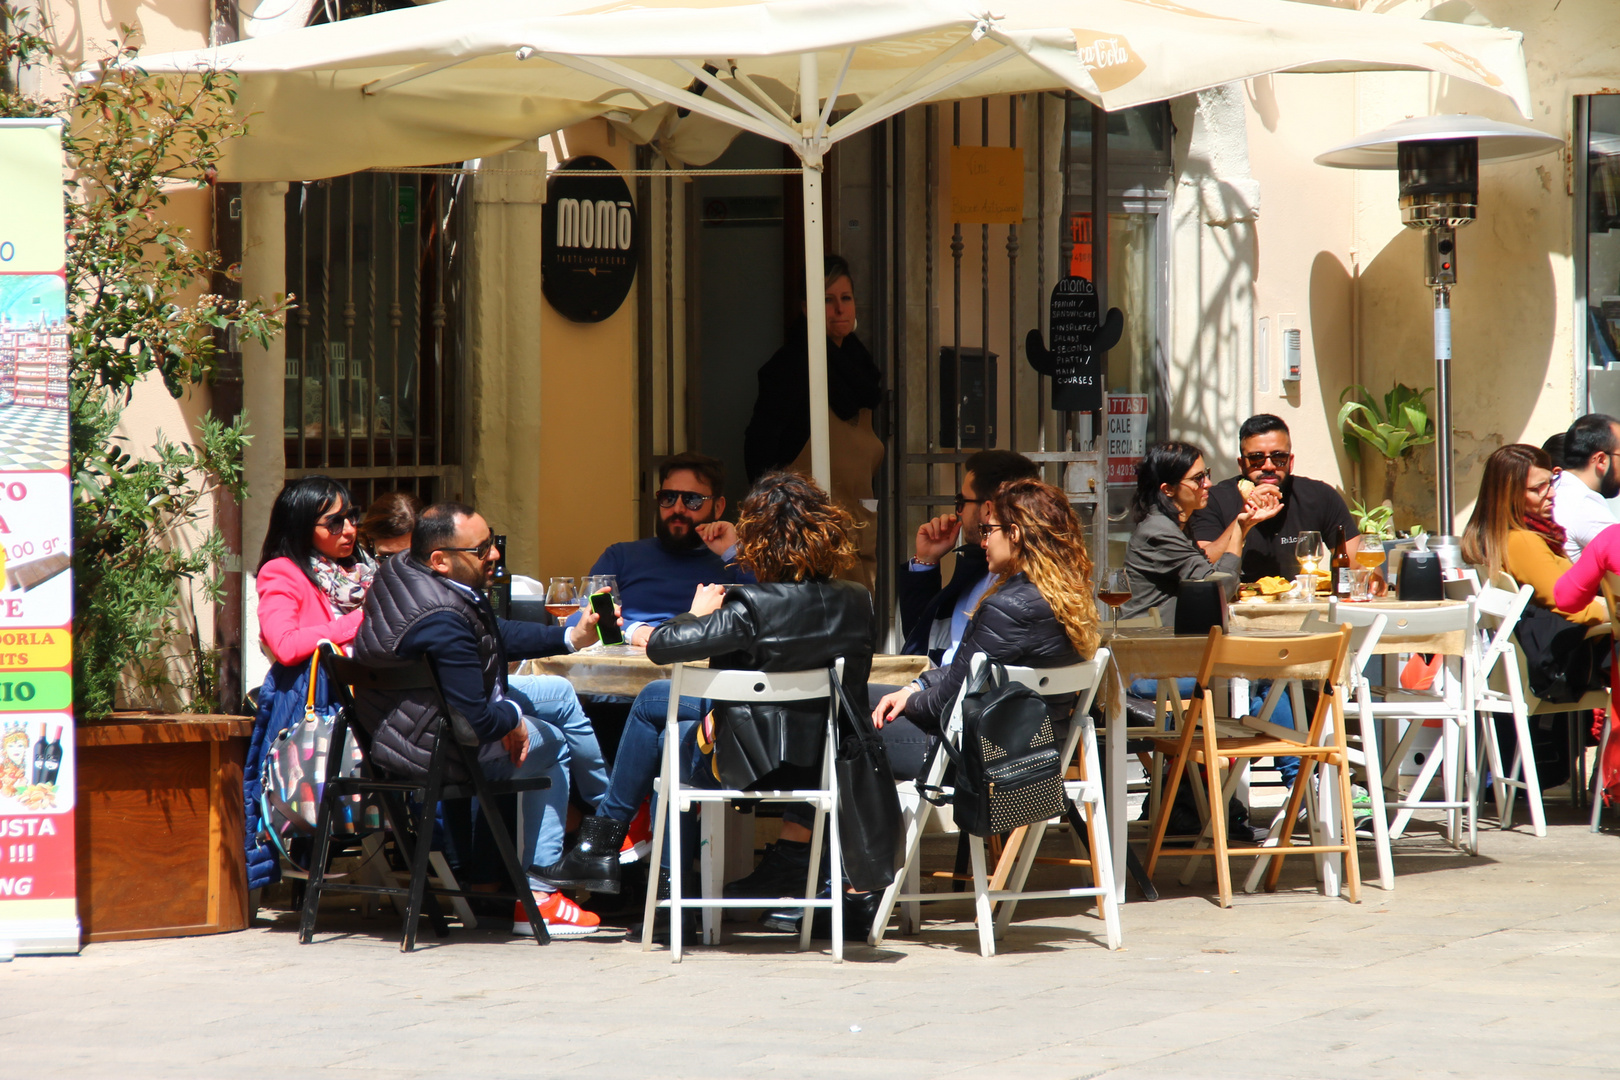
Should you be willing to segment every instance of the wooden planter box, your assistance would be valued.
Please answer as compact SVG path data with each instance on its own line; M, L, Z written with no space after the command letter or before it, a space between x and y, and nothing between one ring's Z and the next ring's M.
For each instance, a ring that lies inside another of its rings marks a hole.
M76 847L78 910L84 942L96 942L218 933L244 929L250 921L245 868L242 769L253 720L244 717L179 714L116 714L104 722L80 724L76 733L77 762Z

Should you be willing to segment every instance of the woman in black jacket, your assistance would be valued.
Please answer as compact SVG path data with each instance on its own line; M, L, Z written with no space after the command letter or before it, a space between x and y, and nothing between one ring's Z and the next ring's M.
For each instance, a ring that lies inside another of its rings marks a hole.
M980 652L1006 665L1040 668L1069 666L1093 655L1100 639L1092 579L1092 562L1083 543L1081 525L1062 491L1036 479L1024 479L1002 483L984 510L980 528L989 568L998 581L979 603L949 667L929 670L912 684L881 699L872 719L879 727L900 714L929 733L938 735L968 674L973 655ZM1055 726L1065 726L1074 704L1073 695L1049 699Z
M870 594L864 587L834 577L854 563L856 548L849 516L810 480L794 474L772 473L761 479L739 507L737 562L755 575L758 585L699 585L691 610L655 628L646 648L649 659L662 664L710 659L712 668L786 671L824 668L843 657L843 684L852 701L865 701L875 638L875 622ZM823 754L826 708L824 703L748 706L681 697L679 709L683 782L694 774L698 763L730 788L815 786ZM580 843L567 857L590 860L604 873L617 877L619 849L626 827L651 792L661 764L670 681L648 683L633 703L597 815L582 824ZM808 862L809 827L784 813L783 842L803 841L804 857L797 864L801 891ZM713 747L713 762L693 749L699 721L705 719Z

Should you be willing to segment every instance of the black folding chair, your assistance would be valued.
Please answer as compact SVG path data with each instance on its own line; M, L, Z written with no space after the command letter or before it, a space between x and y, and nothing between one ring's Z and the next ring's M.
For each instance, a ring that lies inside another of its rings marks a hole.
M549 777L490 781L478 764L476 735L445 703L432 667L425 658L405 665L372 668L341 656L328 644L321 645L321 662L340 708L334 727L316 826L300 926L300 943L312 940L322 891L406 897L402 951L412 951L425 897L436 899L426 910L438 938L448 935L448 926L436 898L451 897L521 901L538 944L548 944L550 938L494 796L550 788ZM398 780L384 775L372 765L370 734L354 720L352 688L387 693L428 690L439 697L443 719L434 722L432 732L434 751L424 780ZM435 809L441 800L476 798L489 826L512 893L471 892L428 884ZM333 822L344 800L359 795L362 806L375 798L410 875L408 887L326 882L326 869L334 844L345 849L357 847L368 831L358 826L355 831L334 833ZM345 755L340 751L351 729L362 756L361 776L339 776ZM450 761L458 762L468 779L457 783L445 782ZM419 803L413 812L405 799L414 795Z

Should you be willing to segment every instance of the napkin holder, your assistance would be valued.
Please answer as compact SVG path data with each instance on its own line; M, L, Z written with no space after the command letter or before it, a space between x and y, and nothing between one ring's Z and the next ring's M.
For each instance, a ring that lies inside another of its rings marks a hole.
M1179 583L1174 623L1174 634L1206 636L1212 627L1219 626L1224 633L1228 630L1228 604L1226 590L1228 575L1215 574L1199 580L1186 580Z
M1405 553L1401 560L1398 581L1398 598L1403 601L1439 601L1444 599L1444 577L1441 557L1439 553L1421 547Z

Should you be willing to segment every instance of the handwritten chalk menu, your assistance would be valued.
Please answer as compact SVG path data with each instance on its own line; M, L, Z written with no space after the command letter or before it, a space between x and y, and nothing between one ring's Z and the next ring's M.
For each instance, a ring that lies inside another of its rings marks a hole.
M1048 337L1048 347L1055 360L1053 379L1052 407L1060 411L1091 412L1103 407L1103 359L1094 346L1100 319L1099 305L1094 283L1083 277L1067 276L1056 283L1051 294Z
M56 120L0 120L0 269L0 950L21 953L77 953L80 931L76 909L74 802L76 768L72 706L71 484L68 469L68 359L61 128Z
M953 222L1012 225L1020 224L1024 215L1024 151L1020 148L955 146L950 149L949 172L951 218Z

